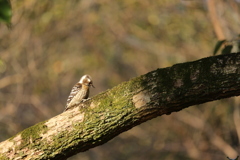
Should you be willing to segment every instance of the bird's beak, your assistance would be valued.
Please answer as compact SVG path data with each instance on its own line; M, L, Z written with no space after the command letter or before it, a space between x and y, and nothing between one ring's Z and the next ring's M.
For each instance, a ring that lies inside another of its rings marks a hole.
M91 84L89 85L93 88L95 88L93 84Z

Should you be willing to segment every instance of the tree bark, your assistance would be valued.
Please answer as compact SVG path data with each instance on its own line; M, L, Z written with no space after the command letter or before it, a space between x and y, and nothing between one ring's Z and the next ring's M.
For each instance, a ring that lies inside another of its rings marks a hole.
M65 159L77 153L85 151L89 149L107 142L119 134L133 127L146 121L161 115L176 112L190 106L233 96L238 96L240 93L240 52L235 54L221 55L202 59L192 62L177 64L171 67L156 70L130 80L95 96L90 100L75 106L71 109L46 121L37 124L28 128L9 139L0 143L0 159L7 159L16 160L20 159L61 160Z

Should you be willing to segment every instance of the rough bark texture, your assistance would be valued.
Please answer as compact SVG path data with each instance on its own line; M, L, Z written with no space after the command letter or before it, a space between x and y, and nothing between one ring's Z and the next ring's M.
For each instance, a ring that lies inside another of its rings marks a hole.
M192 105L199 104L206 102L238 95L240 94L240 53L212 57L201 59L197 61L179 64L173 66L168 68L158 69L119 85L109 90L94 97L90 100L78 105L63 113L46 121L37 124L23 131L9 139L0 143L0 159L11 159L15 160L19 159L62 160L75 154L105 143L119 134L141 123L158 116L178 111Z

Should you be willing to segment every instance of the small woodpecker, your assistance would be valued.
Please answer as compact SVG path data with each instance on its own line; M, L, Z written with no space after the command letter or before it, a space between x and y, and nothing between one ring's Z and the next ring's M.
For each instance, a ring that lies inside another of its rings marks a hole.
M85 75L83 76L82 76L79 82L74 85L67 100L66 107L65 105L65 109L64 111L68 110L70 107L81 102L85 99L88 99L89 95L89 88L91 87L96 88L93 85L92 79L89 75Z

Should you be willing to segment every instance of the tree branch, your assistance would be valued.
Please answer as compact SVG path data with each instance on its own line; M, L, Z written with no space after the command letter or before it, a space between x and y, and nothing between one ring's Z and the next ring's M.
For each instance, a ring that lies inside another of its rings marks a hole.
M173 66L168 68L158 69L119 85L111 89L97 95L90 100L78 105L67 111L57 116L28 128L9 139L0 143L0 159L37 159L44 160L48 159L55 160L63 160L77 153L85 151L89 149L107 142L119 134L141 123L161 115L178 111L192 105L199 104L206 102L240 95L240 53L223 55L201 59L197 61L179 64Z

